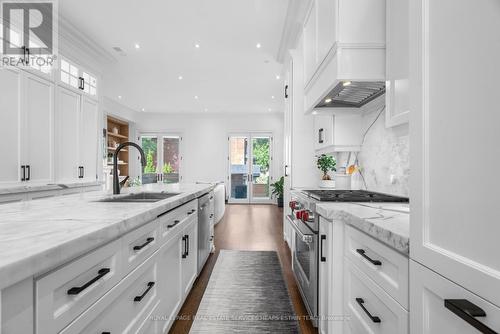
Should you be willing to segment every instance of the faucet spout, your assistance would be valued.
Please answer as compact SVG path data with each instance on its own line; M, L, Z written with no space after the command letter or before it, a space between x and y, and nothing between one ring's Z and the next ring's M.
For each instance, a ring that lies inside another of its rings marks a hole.
M146 160L145 155L143 150L138 144L131 142L126 142L121 144L116 148L116 149L113 156L113 194L120 194L120 185L118 173L118 156L119 152L125 147L130 146L136 147L139 152L141 156L141 162L142 166L146 166Z

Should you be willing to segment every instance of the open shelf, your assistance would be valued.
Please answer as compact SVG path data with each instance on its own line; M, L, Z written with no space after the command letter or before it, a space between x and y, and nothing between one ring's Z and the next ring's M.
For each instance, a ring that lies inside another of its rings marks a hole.
M127 136L120 134L119 134L108 132L108 136L119 138L123 139L127 139L128 141L128 136Z
M107 145L108 157L113 154L116 150L115 146L125 142L129 141L129 126L128 122L109 116L107 118ZM122 149L119 153L119 158L122 162L118 164L118 168L120 172L120 176L129 176L129 170L128 166L129 162L129 153L127 149ZM108 166L113 166L113 163L108 163Z

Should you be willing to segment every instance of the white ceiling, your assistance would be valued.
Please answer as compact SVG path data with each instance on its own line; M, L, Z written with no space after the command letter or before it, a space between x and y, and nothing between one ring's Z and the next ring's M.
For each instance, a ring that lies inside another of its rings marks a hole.
M266 113L283 111L282 86L282 78L276 80L276 75L281 75L282 67L276 60L289 0L152 0L148 1L130 0L65 0L59 2L61 15L91 39L115 56L117 60L105 69L103 83L104 95L138 111L144 108L148 112L240 112L247 113L262 112ZM112 49L116 46L121 47L127 56L122 56ZM133 46L137 43L141 46L138 50ZM256 48L257 43L262 44L261 48Z

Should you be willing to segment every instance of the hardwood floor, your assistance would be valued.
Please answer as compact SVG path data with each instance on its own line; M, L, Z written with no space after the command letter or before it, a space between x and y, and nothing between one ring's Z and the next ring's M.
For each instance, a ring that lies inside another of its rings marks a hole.
M284 276L296 314L300 317L299 323L302 334L318 333L310 321L306 319L307 313L294 278L291 266L291 253L283 238L282 222L283 210L273 205L227 205L224 219L215 227L215 243L217 251L211 254L178 315L179 317L171 327L170 334L181 334L188 333L208 282L217 258L221 249L250 250L273 250L278 253L281 263Z

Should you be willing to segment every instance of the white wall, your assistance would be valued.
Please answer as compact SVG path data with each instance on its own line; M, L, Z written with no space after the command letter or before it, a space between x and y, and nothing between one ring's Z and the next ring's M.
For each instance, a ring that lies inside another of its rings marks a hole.
M248 132L252 131L263 132L272 132L274 137L273 152L273 175L275 180L282 175L283 147L283 113L233 115L228 113L222 114L199 114L176 114L138 113L135 119L137 132L163 132L180 133L183 138L181 148L183 159L181 165L181 173L184 182L209 181L227 181L228 134L234 132Z

